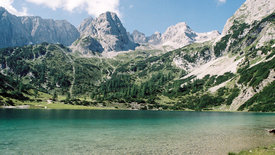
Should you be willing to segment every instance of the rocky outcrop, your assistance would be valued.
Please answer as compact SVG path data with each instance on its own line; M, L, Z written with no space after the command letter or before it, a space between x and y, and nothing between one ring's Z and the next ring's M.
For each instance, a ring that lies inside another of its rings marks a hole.
M65 45L69 45L79 37L79 33L77 29L73 25L68 22L64 20L43 19L40 17L28 16L22 17L18 17L11 14L6 10L0 6L0 36L1 34L0 43L1 48L5 47L20 46L31 44L36 44L44 42L53 43L60 43Z
M78 49L84 48L86 51L97 52L103 52L101 51L93 51L96 49L102 49L98 46L100 46L105 50L102 50L107 52L112 51L126 51L136 49L134 48L138 45L130 40L126 31L117 15L115 13L107 12L102 14L99 17L94 19L90 18L84 20L82 24L80 25L79 29L81 36L72 46L72 49L77 50L81 53L83 52ZM86 40L82 38L87 38L93 38L90 42L86 39ZM83 42L84 40L85 42L84 44ZM85 44L85 48L83 45Z

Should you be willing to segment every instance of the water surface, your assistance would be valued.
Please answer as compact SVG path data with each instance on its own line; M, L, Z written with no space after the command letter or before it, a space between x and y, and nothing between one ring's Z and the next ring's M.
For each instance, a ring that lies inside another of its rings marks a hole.
M28 110L0 109L0 154L226 154L231 151L238 151L255 147L269 145L275 143L275 136L267 133L264 129L275 128L275 113L244 113L210 112L176 112L154 111L99 111L77 110Z

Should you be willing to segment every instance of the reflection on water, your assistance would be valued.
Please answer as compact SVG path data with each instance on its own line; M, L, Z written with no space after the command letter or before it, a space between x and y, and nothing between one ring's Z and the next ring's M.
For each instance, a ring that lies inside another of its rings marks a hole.
M36 154L40 153L47 154L145 154L226 154L230 151L238 151L264 145L275 143L275 137L264 130L275 127L275 114L269 113L233 113L211 112L170 112L148 111L92 111L70 110L0 110L0 154Z

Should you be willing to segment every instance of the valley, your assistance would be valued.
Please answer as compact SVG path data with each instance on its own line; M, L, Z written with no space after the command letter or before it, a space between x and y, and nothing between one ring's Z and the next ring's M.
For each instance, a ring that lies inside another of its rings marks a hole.
M217 0L185 1L170 1L162 0L156 1L84 0L80 1L64 0L47 1L39 0L0 0L0 154L153 154L211 154L246 155L250 154L275 155L274 123L275 119L275 0L249 0L235 1ZM54 17L54 19L45 19L44 17Z
M216 31L205 33L196 33L185 23L180 23L174 26L169 27L164 34L156 33L149 37L138 31L129 34L123 26L116 13L107 12L94 19L86 18L79 28L79 38L74 41L70 47L59 43L49 43L45 42L22 46L7 47L0 49L0 67L1 71L0 94L0 105L4 106L28 105L32 108L37 108L70 109L74 106L82 109L102 109L154 110L237 111L250 111L275 112L274 84L275 78L275 51L274 22L275 14L270 5L259 5L259 12L263 9L270 9L263 14L255 13L251 15L244 9L248 9L258 2L249 0L227 21L224 31L220 34ZM1 9L5 17L14 18L2 9ZM255 19L249 17L256 15Z

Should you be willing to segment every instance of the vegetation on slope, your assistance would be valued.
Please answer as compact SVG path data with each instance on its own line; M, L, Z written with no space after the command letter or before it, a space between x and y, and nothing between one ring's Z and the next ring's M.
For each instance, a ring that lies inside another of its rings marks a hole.
M245 150L238 153L235 153L231 152L227 154L230 155L274 155L275 153L275 145L270 145L272 146L264 147L258 147L254 149L249 150Z
M234 99L241 93L242 89L240 86L257 88L262 81L267 78L271 70L275 68L273 40L258 49L256 48L257 38L257 34L261 33L264 27L264 23L274 22L274 13L272 15L253 25L249 26L242 23L234 23L229 34L224 37L213 48L210 42L189 45L179 49L165 53L155 50L146 51L142 50L121 54L113 58L101 58L97 57L89 58L80 57L73 53L67 48L62 45L50 44L44 43L40 45L32 45L20 47L0 49L1 78L0 85L0 93L2 105L8 103L8 100L17 100L21 102L26 102L23 100L31 100L36 101L38 96L47 96L38 100L46 100L46 98L56 100L55 102L74 105L95 106L113 106L125 108L134 108L138 104L140 109L195 110L213 110L213 107L223 105L230 106ZM217 57L222 56L227 49L231 55L236 55L240 58L244 57L244 61L236 74L229 72L222 75L207 75L203 78L199 79L195 76L188 76L187 68L206 63L213 59L212 53ZM239 110L248 109L252 111L275 111L270 103L274 100L273 96L274 92L272 83L245 103ZM181 59L184 67L180 67L175 63L175 59ZM219 87L216 92L212 93L208 90L215 86ZM247 35L242 34L249 29ZM225 82L230 83L222 86ZM262 51L260 55L258 51Z
M248 111L257 111L270 112L275 111L275 81L274 81L266 87L260 92L255 95L242 105L238 110L243 111L241 110L248 109L250 110Z

